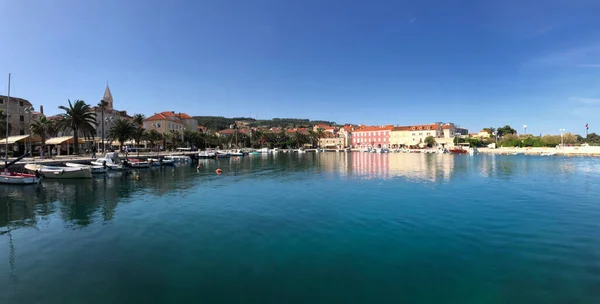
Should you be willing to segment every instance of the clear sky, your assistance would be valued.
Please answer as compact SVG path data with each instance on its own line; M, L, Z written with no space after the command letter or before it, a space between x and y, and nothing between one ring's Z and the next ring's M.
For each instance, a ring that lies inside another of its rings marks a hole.
M251 116L260 118L287 117L333 120L339 123L396 124L404 125L437 121L454 122L475 131L485 127L509 124L519 131L527 123L529 133L558 133L559 127L582 134L586 123L590 123L590 131L600 132L600 0L559 0L449 1L411 0L407 1L295 0L198 0L194 1L118 0L92 1L70 0L1 0L0 55L0 92L6 95L8 72L13 73L12 95L28 99L37 107L44 104L45 114L53 114L70 99L82 99L94 105L102 98L106 82L110 84L116 108L146 115L168 110L185 112L192 115Z

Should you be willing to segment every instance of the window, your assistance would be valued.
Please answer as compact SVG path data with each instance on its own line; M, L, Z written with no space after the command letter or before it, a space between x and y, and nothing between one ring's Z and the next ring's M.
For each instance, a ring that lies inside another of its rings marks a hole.
M20 129L20 135L25 135L25 131L22 129Z
M423 135L423 133L419 133L419 135Z
M23 105L23 101L19 101L19 106L23 107L24 103Z
M427 135L430 135L432 133L428 132L427 131Z
M20 121L23 122L24 120L24 116L22 115L20 115Z
M0 98L0 104L3 104L4 103L4 99L2 98Z

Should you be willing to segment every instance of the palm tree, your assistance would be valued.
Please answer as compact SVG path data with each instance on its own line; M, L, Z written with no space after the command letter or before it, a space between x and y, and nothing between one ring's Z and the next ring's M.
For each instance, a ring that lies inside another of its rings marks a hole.
M74 144L74 153L79 154L79 135L80 133L86 138L92 137L95 132L95 128L97 124L95 118L96 114L92 111L89 105L82 100L76 100L73 105L69 99L69 107L59 106L59 109L66 111L61 115L63 120L61 122L63 129L69 129L73 130Z
M156 142L160 141L162 138L162 134L157 131L153 129L145 131L145 137L150 143L151 147L155 147Z
M40 136L42 141L42 146L45 146L46 140L47 137L52 135L49 135L50 131L54 128L52 121L47 119L46 116L42 115L38 120L32 122L30 125L31 134Z
M120 144L121 147L123 147L125 141L129 140L129 139L133 138L134 134L136 130L136 126L129 120L118 118L114 123L112 127L110 128L108 136L111 140L117 140Z
M107 109L108 104L105 100L101 100L98 104L97 106L101 111L101 124L102 124L101 128L102 148L103 153L105 150L105 140L104 142L105 136L105 132L104 128L105 122L104 115L106 107Z
M140 149L139 150L140 143L145 137L146 133L144 128L137 126L134 125L133 127L133 131L131 137L133 139L134 139L137 149L137 153L139 157L139 153Z
M143 127L143 123L145 119L145 118L144 114L134 114L133 117L133 122L138 125L138 126Z

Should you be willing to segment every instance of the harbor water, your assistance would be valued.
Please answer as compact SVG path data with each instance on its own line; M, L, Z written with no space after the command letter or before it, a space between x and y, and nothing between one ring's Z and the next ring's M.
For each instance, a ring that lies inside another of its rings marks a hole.
M511 155L474 155L331 153L283 154L201 161L201 166L190 164L98 176L88 180L44 180L37 186L0 186L0 303L600 303L600 159ZM219 167L223 174L214 174Z

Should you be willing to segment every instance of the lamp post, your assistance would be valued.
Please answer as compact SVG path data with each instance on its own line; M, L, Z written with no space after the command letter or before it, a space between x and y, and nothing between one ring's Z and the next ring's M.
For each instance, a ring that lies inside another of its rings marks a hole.
M564 147L564 144L563 133L567 130L563 129L559 129L561 137L561 147Z
M33 106L29 106L24 109L24 112L28 114L29 134L27 135L31 136L31 115L34 110L34 108ZM30 152L32 153L32 141L29 142L29 149L27 149L27 138L26 140L25 149Z
M105 151L106 149L104 137L105 138L104 124L109 124L113 121L114 117L112 116L110 116L105 118L102 127L102 137L103 149L103 153L107 153Z

